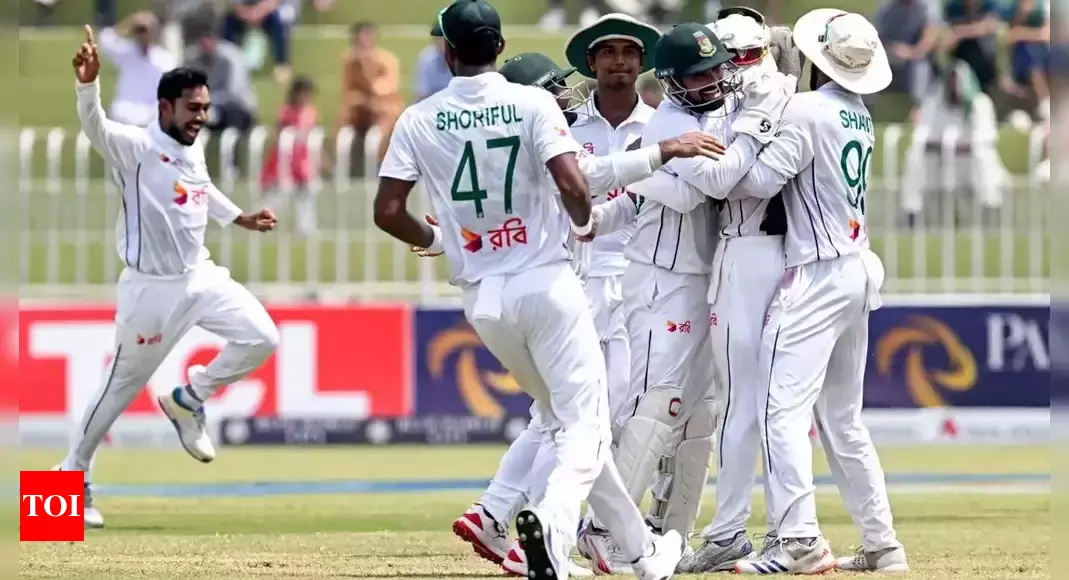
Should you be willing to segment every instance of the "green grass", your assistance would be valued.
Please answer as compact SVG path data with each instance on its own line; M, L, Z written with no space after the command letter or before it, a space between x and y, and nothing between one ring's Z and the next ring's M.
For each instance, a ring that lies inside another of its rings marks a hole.
M97 497L109 527L88 532L85 544L20 544L19 553L20 578L82 580L265 578L270 579L355 578L501 578L501 571L478 558L449 532L450 523L478 495L473 492L313 496L154 498ZM1036 580L1050 578L1050 495L975 495L966 491L951 493L892 493L897 532L908 549L915 580ZM489 478L504 447L498 446L444 448L404 447L226 449L214 464L194 465L180 452L104 449L95 471L97 483L125 483L419 478ZM923 471L948 473L963 470L997 473L1050 473L1049 453L1044 447L981 448L950 446L887 449L880 451L888 472ZM820 493L817 498L822 529L838 553L846 554L860 539L834 493ZM61 453L30 452L21 457L22 469L50 467ZM750 532L762 532L763 507L758 500ZM713 498L706 498L699 524L711 518ZM836 577L855 577L838 571Z

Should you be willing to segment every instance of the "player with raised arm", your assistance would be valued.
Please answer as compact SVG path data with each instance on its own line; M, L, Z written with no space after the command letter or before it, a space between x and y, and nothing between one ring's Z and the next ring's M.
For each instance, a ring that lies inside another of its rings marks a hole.
M568 557L575 540L581 502L586 499L602 513L642 580L660 580L671 576L682 552L682 538L673 532L659 537L646 528L636 507L629 501L608 452L610 440L605 365L580 281L571 268L567 243L571 228L583 234L590 230L591 203L588 185L575 157L580 147L570 135L565 118L553 96L542 90L510 83L494 69L504 45L499 15L489 3L481 0L456 0L439 14L447 62L455 76L447 88L404 111L395 129L381 172L374 208L375 225L411 246L445 250L452 283L462 288L465 316L486 345L537 403L532 419L543 434L541 446L557 459L546 480L529 483L541 500L516 515L516 526L532 580L568 578ZM416 181L423 181L440 227L413 218L405 207ZM509 463L512 446L501 463Z
M111 178L121 192L122 208L117 230L117 251L125 266L117 283L115 352L99 392L93 398L72 441L69 455L57 469L85 472L85 523L91 527L103 526L103 519L91 500L89 480L93 456L108 430L144 387L176 343L195 325L224 338L228 343L207 367L190 367L188 382L157 398L161 408L175 428L186 452L203 463L214 460L216 452L205 425L204 403L222 387L239 380L258 368L275 350L279 337L277 328L262 304L243 286L231 278L229 270L214 263L203 243L209 217L223 225L231 223L252 231L268 232L276 227L275 215L267 209L245 214L213 185L204 160L203 148L194 143L207 118L211 100L203 72L182 67L163 74L158 86L158 120L144 129L107 120L100 101L99 58L91 27L85 26L85 40L72 60L77 83L77 109L83 132L108 165Z
M693 130L706 130L730 144L720 161L678 160L667 164L654 178L632 185L630 189L645 199L638 220L638 230L625 251L630 261L624 283L626 316L633 357L631 371L637 393L617 451L617 463L634 502L639 502L660 470L648 521L656 528L690 532L707 475L717 415L712 398L712 372L708 354L709 306L706 298L715 240L716 200L724 199L753 163L762 144L774 135L774 123L793 90L794 79L780 75L761 84L752 81L743 100L732 96L743 89L743 81L732 61L734 56L707 27L696 22L678 25L662 37L655 50L655 71L667 95L644 132L643 142ZM593 560L609 560L614 570L623 571L626 565L608 535L591 526L583 538ZM660 173L689 185L685 188L656 186ZM671 504L667 501L672 493L688 499Z
M836 568L893 572L908 571L905 551L896 536L883 471L872 439L861 419L864 374L867 354L869 312L880 307L884 270L880 259L870 250L866 227L866 193L874 142L874 124L861 96L883 90L891 81L891 70L877 31L863 16L834 9L818 9L805 14L795 25L792 38L810 64L810 91L797 94L786 107L779 137L769 143L738 187L741 194L768 198L781 192L789 227L785 238L786 270L768 311L759 360L762 374L769 378L759 391L761 429L776 538L758 557L736 563L736 572L751 574L795 573L814 574ZM855 556L836 561L818 526L814 492L812 448L807 436L814 419L831 469L852 519L862 532L863 544Z

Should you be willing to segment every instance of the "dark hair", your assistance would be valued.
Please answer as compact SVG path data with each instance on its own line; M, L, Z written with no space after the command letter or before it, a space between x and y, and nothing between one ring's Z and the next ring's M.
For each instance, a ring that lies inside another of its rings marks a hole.
M482 30L462 42L458 42L456 46L451 47L460 63L469 66L485 66L494 64L498 57L502 39L498 33L490 30Z
M377 29L374 23L367 21L361 21L352 25L350 31L353 36L357 35L365 31L373 31Z
M186 67L179 67L163 74L159 82L157 90L157 99L173 103L188 90L208 86L207 76L202 70Z
M293 101L298 94L307 92L310 93L315 91L315 85L312 79L306 76L297 76L290 85L287 97L287 101Z

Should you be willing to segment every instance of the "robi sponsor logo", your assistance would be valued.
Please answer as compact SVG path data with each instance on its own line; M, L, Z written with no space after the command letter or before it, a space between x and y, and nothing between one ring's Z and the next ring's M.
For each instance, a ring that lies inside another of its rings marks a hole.
M20 476L20 541L29 542L54 541L76 542L84 541L83 498L84 477L81 471L21 471Z

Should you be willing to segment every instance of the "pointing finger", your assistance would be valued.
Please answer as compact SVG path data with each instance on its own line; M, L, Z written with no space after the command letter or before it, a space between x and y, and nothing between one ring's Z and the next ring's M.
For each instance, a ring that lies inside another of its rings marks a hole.
M87 43L92 46L95 46L94 34L91 26L87 24L84 26L85 38Z

